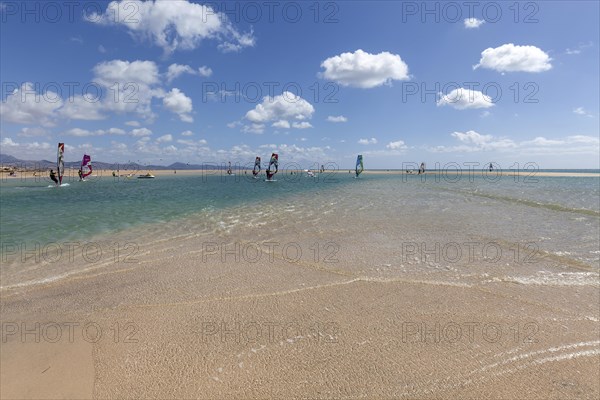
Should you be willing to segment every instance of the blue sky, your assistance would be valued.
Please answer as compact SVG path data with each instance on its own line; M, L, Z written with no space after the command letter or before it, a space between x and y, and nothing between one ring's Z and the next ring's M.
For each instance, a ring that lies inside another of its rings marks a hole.
M94 159L110 162L172 163L228 162L251 163L256 155L266 158L276 150L282 163L295 162L305 166L334 162L343 169L352 168L357 154L363 154L366 168L403 168L403 163L494 162L504 168L533 161L543 168L599 168L599 3L595 1L569 2L473 2L473 12L462 2L212 2L123 0L112 2L19 2L1 2L1 152L26 159L54 159L57 141L66 142L65 159L75 162L86 152Z

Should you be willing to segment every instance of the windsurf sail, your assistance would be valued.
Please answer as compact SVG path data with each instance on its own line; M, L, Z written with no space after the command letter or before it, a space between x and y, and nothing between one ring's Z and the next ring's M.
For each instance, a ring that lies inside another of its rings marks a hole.
M363 164L363 159L362 155L358 155L357 158L355 170L356 177L357 177L362 173L364 169Z
M272 179L273 176L277 173L278 169L278 154L274 153L273 152L270 160L269 165L266 171L267 177L268 180Z
M91 158L88 154L84 154L81 165L82 176L81 174L82 179L92 174L92 169Z
M255 163L253 170L253 175L256 176L260 173L261 169L261 158L256 156Z
M60 186L62 184L62 180L64 173L64 143L59 143L58 145L57 158L57 172L59 183Z

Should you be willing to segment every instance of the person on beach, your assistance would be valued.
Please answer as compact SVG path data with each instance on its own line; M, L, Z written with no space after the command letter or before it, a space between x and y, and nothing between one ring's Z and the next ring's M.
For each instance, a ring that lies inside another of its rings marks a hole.
M54 171L51 168L50 172L50 176L51 180L55 182L55 184L58 184L58 180Z
M493 170L493 166L491 162L489 165L489 171L492 172Z
M425 164L423 161L420 166L418 174L424 174L425 172Z

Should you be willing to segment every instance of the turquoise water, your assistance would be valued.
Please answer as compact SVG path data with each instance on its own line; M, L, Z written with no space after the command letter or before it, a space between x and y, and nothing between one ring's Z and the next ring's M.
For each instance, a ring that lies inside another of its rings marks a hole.
M160 176L155 179L133 179L102 177L83 182L66 180L69 186L53 187L46 178L38 181L14 179L2 182L0 194L1 207L0 218L2 227L0 237L1 243L37 243L44 244L58 241L81 240L99 234L108 234L146 223L161 223L194 214L247 204L255 205L265 201L271 204L288 195L309 190L320 190L341 184L343 180L321 176L318 180L297 175L277 175L277 182L265 182L264 178L254 179L249 175L227 176L181 176Z
M600 215L600 177L538 177L534 180L504 176L497 180L488 179L478 174L471 177L467 175L405 175L365 174L358 180L352 179L353 174L340 174L320 175L317 179L296 175L277 175L278 182L266 182L262 179L252 179L250 175L225 176L160 176L155 179L145 180L105 177L92 179L86 182L70 181L67 187L49 187L49 179L34 180L8 179L1 183L1 223L0 242L5 243L48 243L57 241L80 240L100 234L108 234L147 223L159 223L236 206L267 204L274 205L287 198L313 192L327 193L329 198L336 198L336 188L352 185L345 191L350 198L369 198L363 182L379 183L389 190L384 196L414 195L414 201L444 208L448 205L444 193L453 193L481 200L500 201L507 210L512 206L523 206L585 215L593 217Z
M122 267L114 258L115 246L141 257L163 255L193 258L205 243L242 243L248 241L304 242L307 255L314 243L335 243L339 250L340 268L367 271L400 263L397 274L412 273L419 277L441 268L449 274L435 278L449 281L479 279L489 281L491 273L499 280L540 283L548 281L548 276L537 277L537 271L552 272L552 282L563 282L562 270L599 271L600 264L600 177L539 177L534 181L505 176L498 180L487 179L480 175L437 175L363 174L358 180L346 172L309 178L305 175L278 174L276 183L252 179L250 175L226 176L167 175L148 180L102 177L85 182L69 181L69 186L53 187L47 179L38 180L6 179L0 183L0 239L3 264L0 289L21 288L61 279L87 271L91 273ZM481 271L474 274L473 265L467 262L440 266L417 262L412 266L402 258L402 245L406 243L427 243L428 247L453 243L497 243L508 256L517 245L535 249L537 264L516 263L513 257L491 267L484 259L478 260ZM57 253L57 260L39 250L41 246L58 244L64 251L66 242L78 243L75 261L68 259L66 253ZM103 247L98 261L86 259L82 248L91 241ZM597 284L596 276L584 271L585 284Z

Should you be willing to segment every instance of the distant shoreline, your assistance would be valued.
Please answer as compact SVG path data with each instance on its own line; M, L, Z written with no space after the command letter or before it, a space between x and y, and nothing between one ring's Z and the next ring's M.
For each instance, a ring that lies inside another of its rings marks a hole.
M424 175L438 176L436 175L449 176L454 176L459 175L467 177L472 176L476 177L485 176L491 181L500 177L527 177L532 179L536 177L600 177L600 172L578 172L582 170L554 172L545 170L529 171L499 170L490 172L482 170L433 170L431 171L426 171ZM185 170L143 170L120 170L118 177L126 177L129 175L136 178L140 175L144 175L149 172L155 176L196 176L200 175L217 176L227 176L226 171L219 169ZM14 177L9 177L9 171L4 170L0 172L0 180L3 182L19 179L46 178L47 174L44 172L27 170L17 170ZM410 175L419 176L416 171L396 170L364 170L362 175ZM342 175L354 175L354 171L343 169L335 171L325 171L323 175L339 174ZM113 177L113 170L94 170L94 176L101 177ZM251 170L235 170L233 175L246 176L251 174ZM284 174L305 174L304 170L286 170ZM78 174L73 170L69 169L65 177L76 178ZM279 170L279 174L283 174L284 171ZM314 171L318 175L319 171Z

